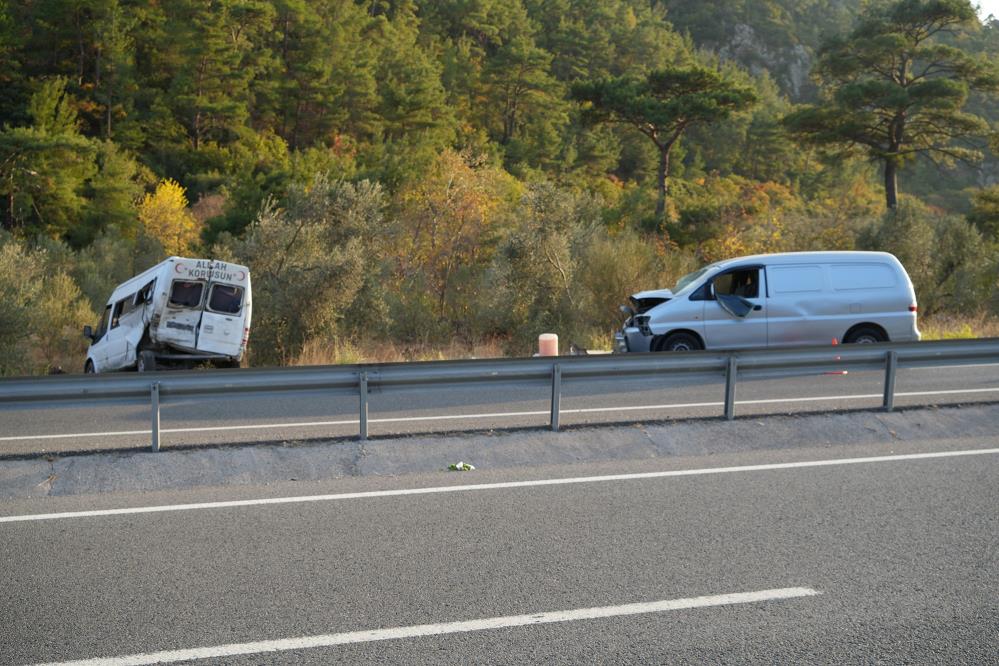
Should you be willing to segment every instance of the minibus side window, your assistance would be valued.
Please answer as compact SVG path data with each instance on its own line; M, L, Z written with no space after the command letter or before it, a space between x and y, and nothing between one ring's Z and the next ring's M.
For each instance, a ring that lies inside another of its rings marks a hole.
M200 306L204 284L198 281L192 281L174 280L170 294L169 305L179 307L194 308Z
M154 279L141 288L135 295L134 306L139 306L151 300L152 295L156 280Z
M113 329L119 327L120 319L127 304L131 297L119 300L114 306L113 312L111 316L111 328Z

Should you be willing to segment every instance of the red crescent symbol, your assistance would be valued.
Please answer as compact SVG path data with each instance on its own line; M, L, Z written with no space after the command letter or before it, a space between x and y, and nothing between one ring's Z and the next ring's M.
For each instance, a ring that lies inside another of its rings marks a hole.
M242 281L245 280L246 276L246 272L242 271L238 271L238 272L241 277L237 278L240 280L238 281Z
M180 273L183 266L182 264L178 263L175 267L175 271L178 273Z

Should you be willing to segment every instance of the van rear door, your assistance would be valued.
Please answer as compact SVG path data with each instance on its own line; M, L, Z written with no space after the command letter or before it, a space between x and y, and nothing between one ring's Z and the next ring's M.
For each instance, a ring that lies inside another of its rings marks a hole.
M204 280L181 278L176 278L170 284L167 301L158 329L158 339L182 350L194 351L197 347L197 331L205 298L206 284Z
M197 346L200 351L215 353L236 357L240 356L244 325L243 327L246 294L243 286L221 282L212 282L209 286L205 307L201 320Z

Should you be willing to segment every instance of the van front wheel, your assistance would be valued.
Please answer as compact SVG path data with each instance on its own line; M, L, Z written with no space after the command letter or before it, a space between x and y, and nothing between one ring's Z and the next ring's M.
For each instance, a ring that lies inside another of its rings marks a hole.
M844 339L844 343L851 344L870 344L884 342L888 340L884 332L876 327L864 326L850 331Z
M156 370L156 360L155 355L152 351L144 350L139 353L136 365L137 372L150 372Z
M692 351L704 349L699 339L692 335L687 333L675 333L659 341L655 351L669 351L673 352L682 351Z

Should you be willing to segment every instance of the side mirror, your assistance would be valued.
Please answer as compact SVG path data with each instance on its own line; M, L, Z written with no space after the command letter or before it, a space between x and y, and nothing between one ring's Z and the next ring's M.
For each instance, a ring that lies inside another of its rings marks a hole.
M94 339L94 335L92 327L89 325L85 325L83 328L83 336L93 341Z

